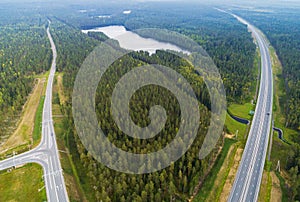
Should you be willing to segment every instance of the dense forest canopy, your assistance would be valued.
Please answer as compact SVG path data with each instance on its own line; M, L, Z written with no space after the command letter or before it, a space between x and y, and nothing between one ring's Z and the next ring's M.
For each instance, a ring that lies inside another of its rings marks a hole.
M174 138L174 133L178 127L178 118L180 114L176 100L169 92L157 87L144 87L132 99L131 117L139 126L146 126L149 122L148 115L149 107L155 104L161 104L166 108L170 115L178 115L169 117L166 127L156 138L143 141L124 136L115 124L110 114L109 106L113 83L132 66L152 61L170 66L178 71L189 79L194 81L195 92L201 104L201 132L190 150L178 161L169 167L159 172L135 176L119 173L111 170L96 162L83 146L76 133L72 120L71 105L67 104L62 107L68 117L65 123L67 145L70 145L70 149L76 162L81 162L80 176L84 179L88 179L88 184L95 190L95 194L91 197L98 200L109 201L168 201L172 198L181 201L187 200L195 188L195 183L204 178L217 152L217 148L205 160L199 160L197 156L202 143L205 132L209 124L209 112L207 106L209 107L209 97L201 79L196 83L200 76L194 73L189 65L163 52L158 51L156 55L151 56L143 52L126 56L119 63L115 63L107 73L106 79L99 85L96 100L96 110L99 122L109 139L122 150L138 153L143 153L160 149ZM78 14L63 12L51 17L53 19L52 32L59 52L58 69L64 73L64 84L70 96L73 84L78 69L86 56L97 44L106 39L102 34L94 33L87 35L81 34L78 30L113 24L125 25L129 29L133 29L145 27L156 27L174 30L190 36L206 49L220 69L229 97L230 102L243 102L251 100L250 94L256 83L253 65L255 50L251 34L247 32L247 28L229 17L220 22L224 16L213 9L201 8L197 10L192 10L187 16L181 11L171 15L171 7L164 7L163 13L161 9L158 16L153 15L159 8L154 5L150 8L146 7L147 12L142 8L133 11L132 16L124 16L121 9L111 10L119 14L109 13L103 8L94 7L90 12L81 13L77 11L85 8L75 6ZM102 19L94 16L112 15L114 17ZM187 17L186 21L182 23L183 17ZM218 144L222 144L222 138Z
M65 23L81 29L86 29L110 25L124 25L127 29L132 30L147 28L157 28L173 30L189 37L195 41L203 47L213 59L219 69L224 82L229 103L230 102L243 103L252 99L251 94L254 90L256 85L256 74L253 62L255 55L255 45L250 33L247 32L247 28L230 16L220 12L211 7L205 6L197 6L189 4L182 6L179 2L172 5L165 3L156 4L152 3L146 3L141 6L133 5L134 11L129 15L124 15L122 10L114 8L110 10L99 7L95 7L92 9L86 8L89 12L79 13L78 15L65 13L56 18ZM111 16L108 18L99 18L99 16ZM79 6L73 6L79 10L83 8Z

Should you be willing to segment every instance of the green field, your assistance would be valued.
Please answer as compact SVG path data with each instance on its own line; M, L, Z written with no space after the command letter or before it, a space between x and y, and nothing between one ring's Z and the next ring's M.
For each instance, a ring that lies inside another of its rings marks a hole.
M251 103L247 103L242 105L238 104L230 104L230 106L228 108L229 113L230 113L235 116L249 120L253 119L252 118L251 114L250 116L249 113L250 111L255 109L255 105L252 105Z
M11 172L2 172L0 175L0 201L46 201L46 192L44 187L44 183L42 178L43 174L43 171L40 165L34 164L29 164L25 166L17 169L16 169ZM39 193L39 188L41 190Z
M235 120L228 114L227 113L226 118L225 125L227 129L227 132L231 134L235 134L236 132L237 130L238 132L238 137L243 138L245 134L247 127L247 125L240 123Z

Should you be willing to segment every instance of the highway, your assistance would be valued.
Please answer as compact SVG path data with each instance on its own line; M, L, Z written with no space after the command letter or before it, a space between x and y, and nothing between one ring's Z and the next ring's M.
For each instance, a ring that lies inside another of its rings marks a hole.
M34 149L25 153L7 159L0 162L0 170L4 170L12 167L22 165L28 163L36 163L42 166L44 173L43 177L44 179L47 196L48 201L53 202L63 202L68 201L68 197L64 180L63 173L60 162L59 157L52 117L52 88L54 79L54 75L56 71L56 63L57 53L56 48L49 29L51 23L49 20L49 26L47 29L47 34L50 42L53 55L53 59L52 62L46 90L43 112L42 133L41 143Z
M271 126L273 97L273 85L272 68L268 44L262 33L255 27L237 15L231 14L242 23L247 25L256 40L260 50L261 56L261 75L259 92L255 112L245 148L243 154L235 180L228 201L244 201L248 202L257 201L261 183L268 145Z

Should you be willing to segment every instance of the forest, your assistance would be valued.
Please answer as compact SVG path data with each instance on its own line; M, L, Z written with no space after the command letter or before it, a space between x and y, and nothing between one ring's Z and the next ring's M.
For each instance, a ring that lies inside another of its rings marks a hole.
M34 87L35 75L39 74L48 70L51 58L51 52L49 48L49 43L45 31L45 25L46 19L42 22L41 18L36 14L30 14L30 12L25 10L22 12L16 12L15 18L8 17L6 10L4 6L5 11L0 13L0 93L0 143L6 139L12 132L15 127L28 96ZM25 17L17 18L21 16L27 16Z
M97 105L96 110L99 123L111 141L123 150L138 153L146 153L163 147L174 138L174 132L178 126L178 117L173 114L180 115L177 102L169 92L157 87L144 87L133 97L131 111L132 118L139 126L147 126L149 122L148 114L149 108L155 104L160 104L166 108L169 115L166 128L154 139L142 140L133 139L124 135L115 124L110 114L110 104L109 100L115 82L133 66L150 62L169 65L188 79L193 81L195 91L200 103L202 117L200 127L202 129L192 147L183 157L166 169L151 174L135 175L124 174L112 170L97 162L86 150L79 139L75 129L72 117L71 94L76 74L85 57L102 41L107 38L101 34L93 33L86 35L80 33L79 29L96 27L108 23L89 18L73 17L76 15L63 13L52 17L52 33L58 49L58 70L64 72L64 85L70 98L69 103L61 107L67 116L65 122L65 137L66 143L69 147L75 162L80 162L77 166L82 183L87 185L85 189L95 190L95 194L91 196L91 200L116 201L170 201L170 199L177 201L186 201L193 192L199 180L204 180L210 166L215 158L217 151L213 151L205 160L199 160L197 156L203 140L203 134L209 123L209 99L202 81L192 70L189 64L163 51L158 51L153 57L144 52L129 55L122 58L121 62L113 64L98 87L96 101ZM229 102L243 103L252 99L250 95L256 84L253 60L255 53L255 48L250 33L246 33L248 29L230 18L222 20L224 17L214 10L208 10L213 13L209 15L201 8L195 20L190 20L196 16L196 11L191 12L186 23L180 22L183 18L183 14L170 17L169 11L161 12L161 16L151 16L151 12L146 15L142 15L143 10L133 16L131 20L116 16L117 21L109 23L114 24L125 24L128 29L142 28L141 25L171 29L190 36L205 48L219 68L224 81ZM165 24L157 23L159 18L165 18ZM217 145L222 145L222 137ZM104 14L93 11L95 15ZM203 17L198 15L203 12ZM126 25L124 20L128 20Z
M255 55L256 48L250 33L247 32L247 27L239 23L233 18L222 13L208 6L197 7L192 4L187 4L184 8L178 9L181 7L175 3L172 8L168 3L162 3L158 5L153 3L148 3L143 6L136 7L134 12L128 16L124 16L116 7L109 12L105 8L95 7L90 12L76 15L66 13L56 16L61 22L82 29L86 29L110 25L124 25L127 29L132 31L145 28L158 28L171 30L180 33L189 37L195 41L204 48L211 57L218 68L223 79L226 91L228 102L239 103L244 103L252 100L251 93L255 90L256 84L256 71L253 64ZM114 16L110 18L100 19L95 16L102 14Z
M189 151L176 162L161 171L149 174L133 175L116 172L97 162L85 148L79 138L75 129L72 112L72 94L74 82L78 71L86 57L102 42L108 38L104 35L99 33L84 34L79 30L108 25L123 25L130 30L153 27L172 30L185 35L193 39L207 51L219 69L225 86L228 102L242 104L253 99L252 94L256 86L257 73L254 67L254 60L256 48L252 38L246 27L238 22L233 18L206 6L200 7L188 4L183 10L177 5L146 3L142 6L130 5L133 10L131 15L123 15L124 6L93 5L85 7L75 3L70 6L59 5L46 7L41 7L30 4L13 8L4 5L1 9L0 20L0 126L0 137L8 135L10 128L14 126L28 95L34 86L34 76L46 71L50 65L51 56L50 45L47 39L45 29L48 18L52 21L51 30L58 52L57 68L59 72L63 73L63 86L68 100L61 106L61 110L65 115L63 119L65 144L69 150L85 192L89 201L185 201L189 199L199 181L204 179L217 154L217 147L206 159L198 160L198 152L209 124L210 110L207 91L203 82L195 72L189 63L163 51L159 51L153 56L145 52L133 53L125 56L119 61L113 64L98 86L96 100L96 111L99 123L111 141L122 150L138 153L145 153L162 148L170 142L179 126L180 110L175 97L167 90L154 86L141 88L131 100L131 116L136 124L143 127L149 124L149 109L154 105L160 104L166 109L168 116L166 127L154 138L147 140L139 140L126 136L119 130L110 114L110 100L113 87L118 79L133 67L153 62L169 66L183 75L190 81L198 99L201 115L200 127L196 140ZM292 30L280 20L274 20L272 26L268 26L269 22L264 25L260 15L251 17L267 35L271 42L275 47L284 66L284 75L288 99L286 106L287 125L295 128L299 127L299 64L295 58L299 57L299 29ZM297 194L299 173L299 137L294 137L296 144L292 147L287 164L287 169L294 180L294 198L300 199ZM220 138L217 146L222 146L224 138ZM13 13L13 18L7 18L8 12ZM286 46L291 42L295 43L293 47ZM109 18L100 18L104 15L112 16Z

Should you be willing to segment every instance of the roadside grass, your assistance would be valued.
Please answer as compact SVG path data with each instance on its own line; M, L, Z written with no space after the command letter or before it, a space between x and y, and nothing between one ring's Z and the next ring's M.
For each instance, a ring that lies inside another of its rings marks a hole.
M215 180L214 185L211 190L209 195L206 201L220 201L220 198L225 184L231 168L234 162L234 158L238 147L238 143L233 143L235 144L231 145L229 149L223 164L218 172L217 176Z
M255 77L256 81L256 86L255 84L252 88L251 94L252 93L253 98L253 102L256 103L256 99L258 95L258 91L260 86L260 80L261 64L261 56L259 48L257 46L256 51L256 55L254 59L254 68L256 79Z
M238 130L238 139L243 139L245 135L247 129L247 125L240 123L235 120L228 114L227 113L226 118L225 125L227 129L227 132L231 134L235 134Z
M290 200L289 196L289 192L287 188L287 186L285 180L280 174L280 173L276 171L275 173L278 178L280 182L280 185L282 193L282 201L285 202L289 201Z
M54 125L57 141L62 168L64 172L64 177L68 194L70 201L87 201L86 197L83 190L82 184L77 172L78 167L74 164L72 156L66 146L66 139L68 136L68 131L65 130L64 125L65 118L61 110L61 104L63 104L65 100L60 99L65 98L63 94L63 90L62 79L58 78L62 75L60 73L56 73L53 89L53 98L52 102L53 106L53 112L52 110L53 116Z
M41 138L41 134L35 134L36 121L36 117L39 116L40 111L39 108L39 103L41 102L41 98L44 94L44 88L46 81L45 75L39 75L39 78L35 78L37 79L36 85L29 96L27 101L24 106L22 114L19 121L17 129L14 132L8 139L0 149L0 153L9 153L7 152L13 150L19 153L23 151L25 146L29 149Z
M283 142L278 138L277 134L274 134L273 139L271 154L271 156L270 161L272 162L272 166L271 169L275 171L278 161L280 161L281 167L281 169L285 169L285 164L287 160L287 158L289 154L290 146Z
M208 197L211 191L215 185L215 182L217 178L219 171L221 168L227 156L228 152L230 148L236 141L234 140L225 138L224 146L223 147L221 152L216 161L216 163L213 167L209 174L205 180L197 195L194 199L194 201L205 201ZM222 183L221 183L219 188L218 189L222 188Z
M48 78L50 74L50 73L51 72L47 71L43 74L39 74L34 76L34 78L40 78L38 79L44 78L45 80L46 78L45 83L43 90L43 95L45 95L47 86Z
M285 127L285 117L284 112L286 96L284 88L284 83L282 73L282 66L279 60L273 47L271 47L270 50L272 61L273 67L274 87L274 101L273 105L274 107L273 112L274 112L273 116L275 124L275 126L283 130L284 134L284 138L290 142L291 141L292 141L291 135L297 135L297 131Z
M271 171L270 173L272 180L272 184L270 196L270 201L273 202L281 202L282 200L282 193L280 185L280 181L278 177L276 175L274 171Z
M66 95L62 92L64 92L63 85L63 73L57 73L57 77L56 77L57 79L58 91L60 102L61 105L65 104L68 99Z
M33 141L35 145L39 143L38 139L39 140L40 140L42 132L42 124L43 108L44 104L45 96L42 96L40 99L40 100L36 114L34 125L33 136L32 134L33 138Z
M228 175L225 180L225 183L222 189L219 199L220 202L227 202L227 200L230 194L230 192L234 183L235 178L239 165L241 158L242 158L243 150L239 141L237 144L237 148L235 153L233 156L233 162L230 167Z
M232 115L249 120L253 119L252 118L252 117L249 113L250 111L255 109L255 105L253 105L250 103L246 103L242 105L240 104L230 104L228 108L228 110Z
M297 135L297 131L290 129L285 127L285 120L284 109L285 105L284 101L286 98L282 74L282 66L279 60L273 47L270 47L270 50L273 68L274 86L274 100L273 105L274 107L273 112L274 125L279 128L283 130L284 134L284 137L287 141L292 142L291 137L293 135ZM282 142L278 137L277 133L273 133L273 142L271 156L272 166L273 164L272 169L276 169L277 162L279 159L284 169L285 165L286 159L288 155L289 149L290 148L288 144Z
M0 201L47 201L46 192L44 186L44 182L42 178L43 174L43 171L41 166L37 164L28 164L24 166L16 169L14 169L10 172L4 172L0 173ZM42 189L40 192L37 190Z
M271 197L272 181L271 175L270 174L271 164L272 163L267 161L264 170L261 185L258 197L258 201L261 202L269 202Z
M275 127L282 129L284 133L284 139L291 143L293 142L291 137L298 134L297 131L290 129L285 127L285 115L284 113L286 96L285 91L284 81L282 73L282 67L281 63L278 58L275 50L273 47L269 47L270 51L272 63L273 75L274 90L273 111L273 115L274 123ZM275 171L278 161L280 161L281 168L282 172L284 172L287 160L290 150L290 146L279 139L277 133L273 133L273 141L271 155L271 159L272 165L271 170ZM283 177L280 173L276 172L276 176L279 178L282 195L282 201L289 201L289 195L287 187L285 181L288 181L287 176Z
M39 144L41 137L42 130L41 132L42 126L42 117L44 101L45 97L43 95L40 99L37 110L35 116L34 125L32 133L31 144L25 144L21 145L8 149L7 149L0 155L0 159L4 160L3 159L11 157L14 154L12 153L18 154L23 153L31 149Z

